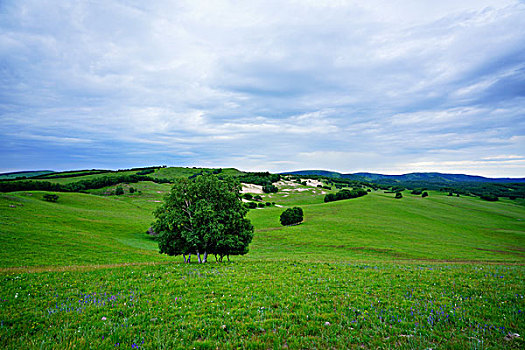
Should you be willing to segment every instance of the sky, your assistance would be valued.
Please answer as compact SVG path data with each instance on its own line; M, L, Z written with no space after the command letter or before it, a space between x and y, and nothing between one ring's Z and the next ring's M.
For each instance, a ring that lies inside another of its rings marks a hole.
M306 169L323 169L348 173L364 171L391 174L433 171L499 177L525 177L525 1L505 0L379 1L267 0L180 0L176 1L108 0L0 0L0 172L28 170L114 169L158 165L212 167L235 167L242 170L279 172Z

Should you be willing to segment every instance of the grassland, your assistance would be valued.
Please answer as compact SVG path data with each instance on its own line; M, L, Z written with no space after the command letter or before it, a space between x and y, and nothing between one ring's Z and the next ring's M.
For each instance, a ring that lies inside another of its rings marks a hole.
M232 264L183 265L180 259L158 255L156 244L145 232L153 220L152 212L171 185L140 182L124 186L126 195L108 196L115 187L93 190L89 194L61 193L57 204L42 201L43 192L17 192L0 195L0 348L32 348L308 348L521 348L525 345L521 338L504 339L509 332L523 334L525 323L525 207L512 201L488 202L472 197L450 197L432 190L426 199L404 192L404 198L396 201L393 194L377 191L360 198L323 204L324 189L286 183L277 194L263 194L264 200L279 205L250 211L249 216L257 231L248 255L235 258ZM305 213L305 222L299 226L281 227L278 218L284 208L300 205ZM129 193L129 185L141 192Z

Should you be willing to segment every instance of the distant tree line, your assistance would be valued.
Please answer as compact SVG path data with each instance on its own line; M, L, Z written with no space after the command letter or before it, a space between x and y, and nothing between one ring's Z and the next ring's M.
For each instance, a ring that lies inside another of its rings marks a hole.
M327 194L324 198L324 202L331 202L341 200L356 198L361 197L367 195L367 191L363 189L356 189L352 190L344 189L334 194L333 193Z
M238 176L237 178L240 182L245 183L253 184L262 186L266 186L271 185L275 182L279 181L282 177L278 174L271 174L268 172L252 172L245 175Z
M64 178L79 177L83 176L92 175L112 173L116 173L128 171L137 171L136 175L146 175L152 173L157 169L166 167L166 165L161 166L143 167L138 168L124 169L120 169L115 171L109 170L99 170L95 169L74 171L56 172L49 174L45 174L32 177L30 178L34 179L51 179Z
M92 179L88 179L66 184L60 184L47 181L22 180L20 181L4 181L0 182L0 192L29 191L44 191L67 192L80 192L91 189L96 189L115 185L121 183L136 183L140 181L150 181L158 183L170 183L170 179L161 178L161 179L143 175L120 175L118 176L102 176Z
M113 172L110 170L81 170L81 171L73 173L69 172L48 174L40 175L32 177L32 179L53 179L62 178L79 177L83 176L100 174Z

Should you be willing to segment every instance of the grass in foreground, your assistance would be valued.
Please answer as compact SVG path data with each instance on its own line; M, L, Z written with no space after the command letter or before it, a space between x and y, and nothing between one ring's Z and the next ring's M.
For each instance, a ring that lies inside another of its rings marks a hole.
M105 269L83 272L61 272L3 275L0 279L0 346L7 349L28 348L161 348L301 348L453 348L522 348L524 343L520 338L507 341L503 338L510 332L522 332L525 325L525 271L523 267L492 266L390 264L342 264L283 262L232 263L231 264L187 265L179 264Z
M524 348L522 338L504 340L508 332L524 334L525 246L525 207L509 202L488 203L475 198L449 197L431 191L429 199L408 195L397 201L392 195L377 191L359 199L323 204L321 190L299 186L263 198L283 206L250 211L249 216L257 230L248 255L231 264L187 265L169 262L175 259L159 255L157 245L144 234L153 219L152 212L170 185L143 182L130 185L142 192L129 193L129 186L124 185L126 194L121 196L104 196L108 189L92 190L93 194L61 193L57 204L42 201L43 191L0 194L0 347L9 349L28 348L262 348L414 348L419 349ZM305 211L305 222L299 226L281 227L278 218L283 209L299 204ZM439 263L444 260L466 261L470 264ZM127 263L147 264L152 262L156 265L118 266ZM114 264L114 269L95 266Z

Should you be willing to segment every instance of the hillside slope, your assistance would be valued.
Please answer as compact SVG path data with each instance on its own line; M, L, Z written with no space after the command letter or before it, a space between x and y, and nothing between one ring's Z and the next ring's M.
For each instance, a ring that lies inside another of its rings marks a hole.
M393 199L394 194L378 191L361 198L323 204L324 191L317 188L300 185L296 187L284 188L278 193L263 195L263 201L270 201L284 207L275 206L250 211L249 216L257 230L249 254L241 259L256 260L273 260L277 259L331 261L427 260L525 262L525 207L506 201L493 203L470 197L449 197L441 193L430 191L430 197L424 198L406 193L402 200ZM148 262L178 259L158 255L156 243L144 234L153 219L152 212L169 189L170 185L143 182L132 185L142 192L130 194L127 188L124 196L102 196L106 190L93 191L101 195L69 193L59 193L60 199L56 204L42 201L43 192L17 192L0 195L0 243L3 248L0 254L0 267L51 265L73 265ZM300 205L305 213L305 222L299 226L281 227L278 216L285 208Z

